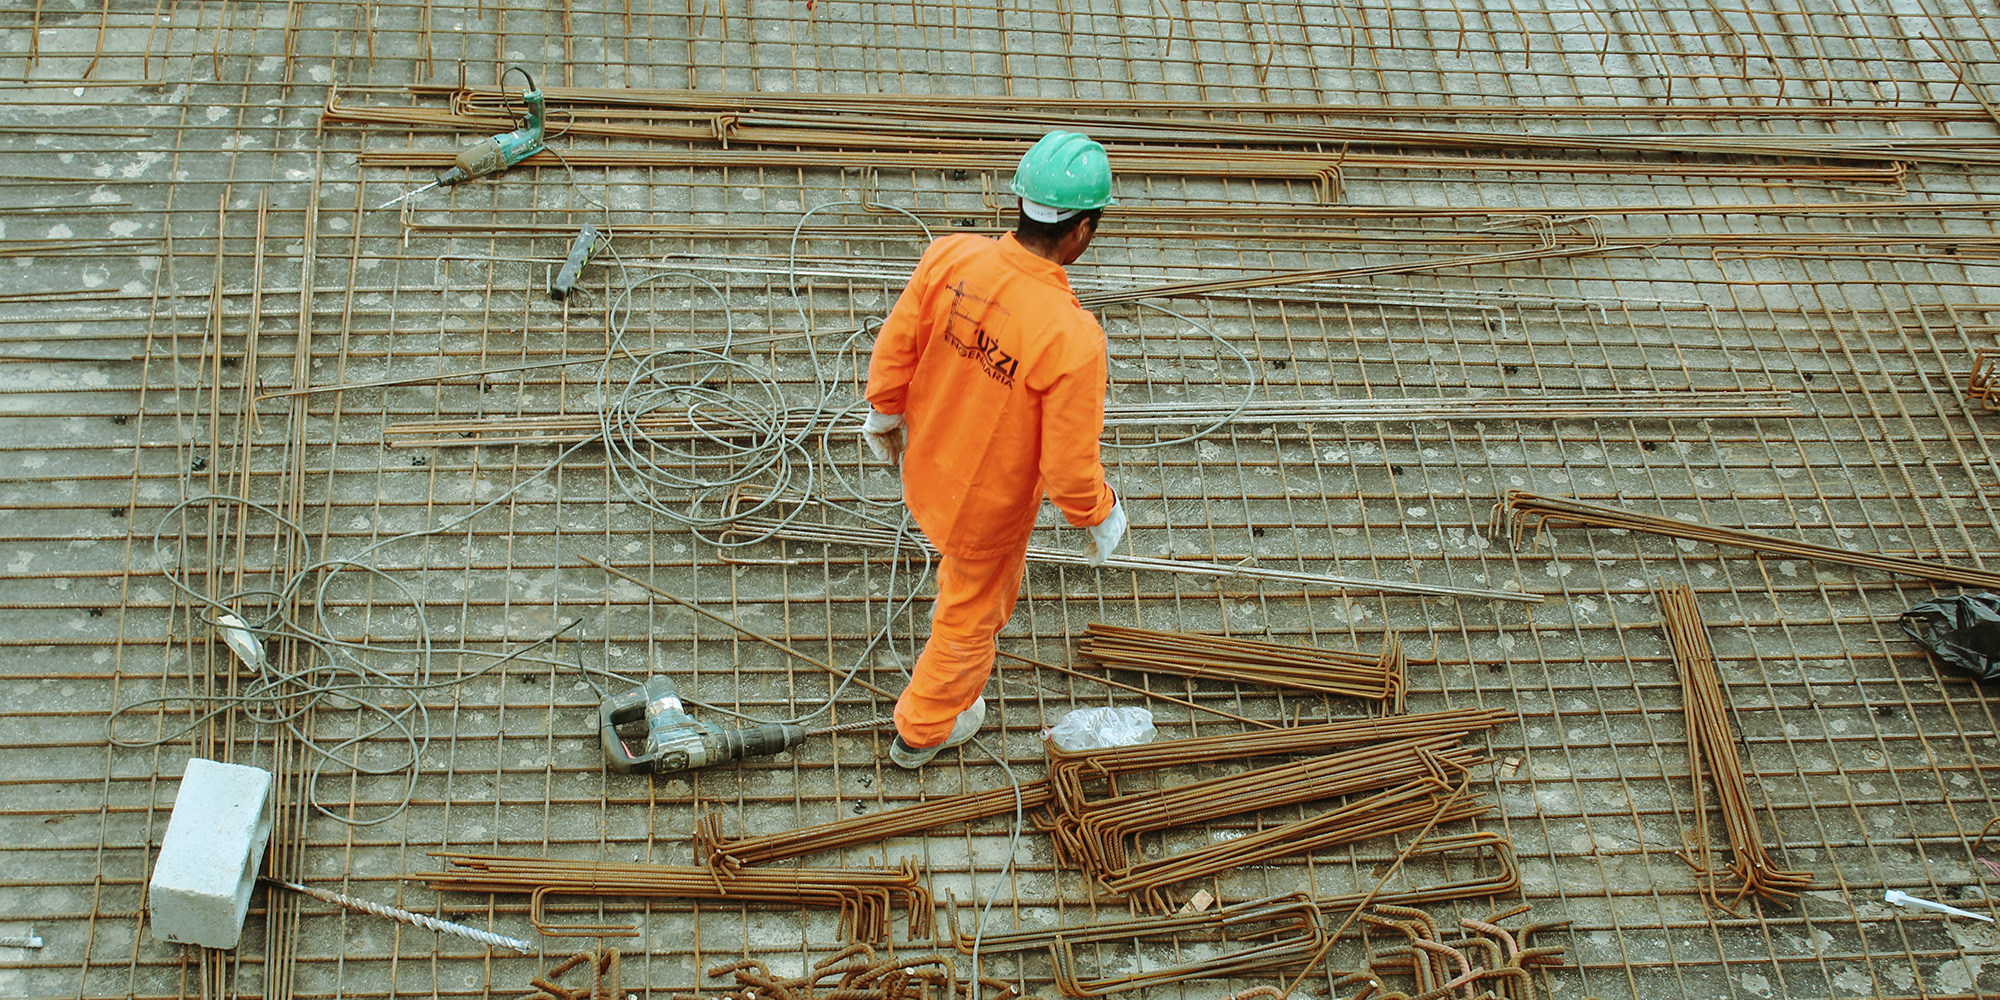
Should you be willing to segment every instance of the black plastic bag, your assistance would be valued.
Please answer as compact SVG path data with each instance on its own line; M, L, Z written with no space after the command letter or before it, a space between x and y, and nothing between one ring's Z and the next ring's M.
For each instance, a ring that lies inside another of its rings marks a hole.
M1985 679L2000 677L2000 594L1986 592L1920 603L1900 616L1900 626L1912 638L1943 660Z

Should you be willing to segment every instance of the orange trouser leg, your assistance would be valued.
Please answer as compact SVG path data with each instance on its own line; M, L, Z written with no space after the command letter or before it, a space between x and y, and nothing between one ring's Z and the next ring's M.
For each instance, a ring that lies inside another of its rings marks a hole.
M943 555L937 570L938 594L931 622L931 634L912 674L912 679L898 700L894 714L896 726L906 745L919 748L937 745L949 736L957 716L969 708L982 692L995 660L995 637L1012 613L1024 575L1026 552L1020 551L976 559Z

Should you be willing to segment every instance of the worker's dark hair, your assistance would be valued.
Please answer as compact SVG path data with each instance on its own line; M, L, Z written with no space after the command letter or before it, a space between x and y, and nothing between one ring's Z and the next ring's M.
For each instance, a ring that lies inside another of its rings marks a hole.
M1050 248L1064 236L1087 221L1095 224L1103 214L1103 208L1081 212L1057 223L1045 223L1030 218L1023 214L1018 214L1015 229L1017 239L1025 245L1040 248Z

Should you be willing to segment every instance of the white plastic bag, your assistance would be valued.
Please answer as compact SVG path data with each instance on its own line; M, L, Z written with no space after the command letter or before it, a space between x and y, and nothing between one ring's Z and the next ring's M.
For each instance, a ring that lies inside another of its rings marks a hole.
M1134 707L1101 707L1073 710L1054 726L1044 731L1044 737L1052 742L1058 750L1071 753L1103 748L1145 744L1153 739L1156 731L1150 711Z

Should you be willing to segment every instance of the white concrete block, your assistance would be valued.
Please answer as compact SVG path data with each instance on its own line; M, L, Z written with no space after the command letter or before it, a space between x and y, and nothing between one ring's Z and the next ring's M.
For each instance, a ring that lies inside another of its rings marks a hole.
M232 949L239 940L252 889L272 827L271 774L263 769L195 758L188 761L148 888L149 919L154 936L162 941Z

